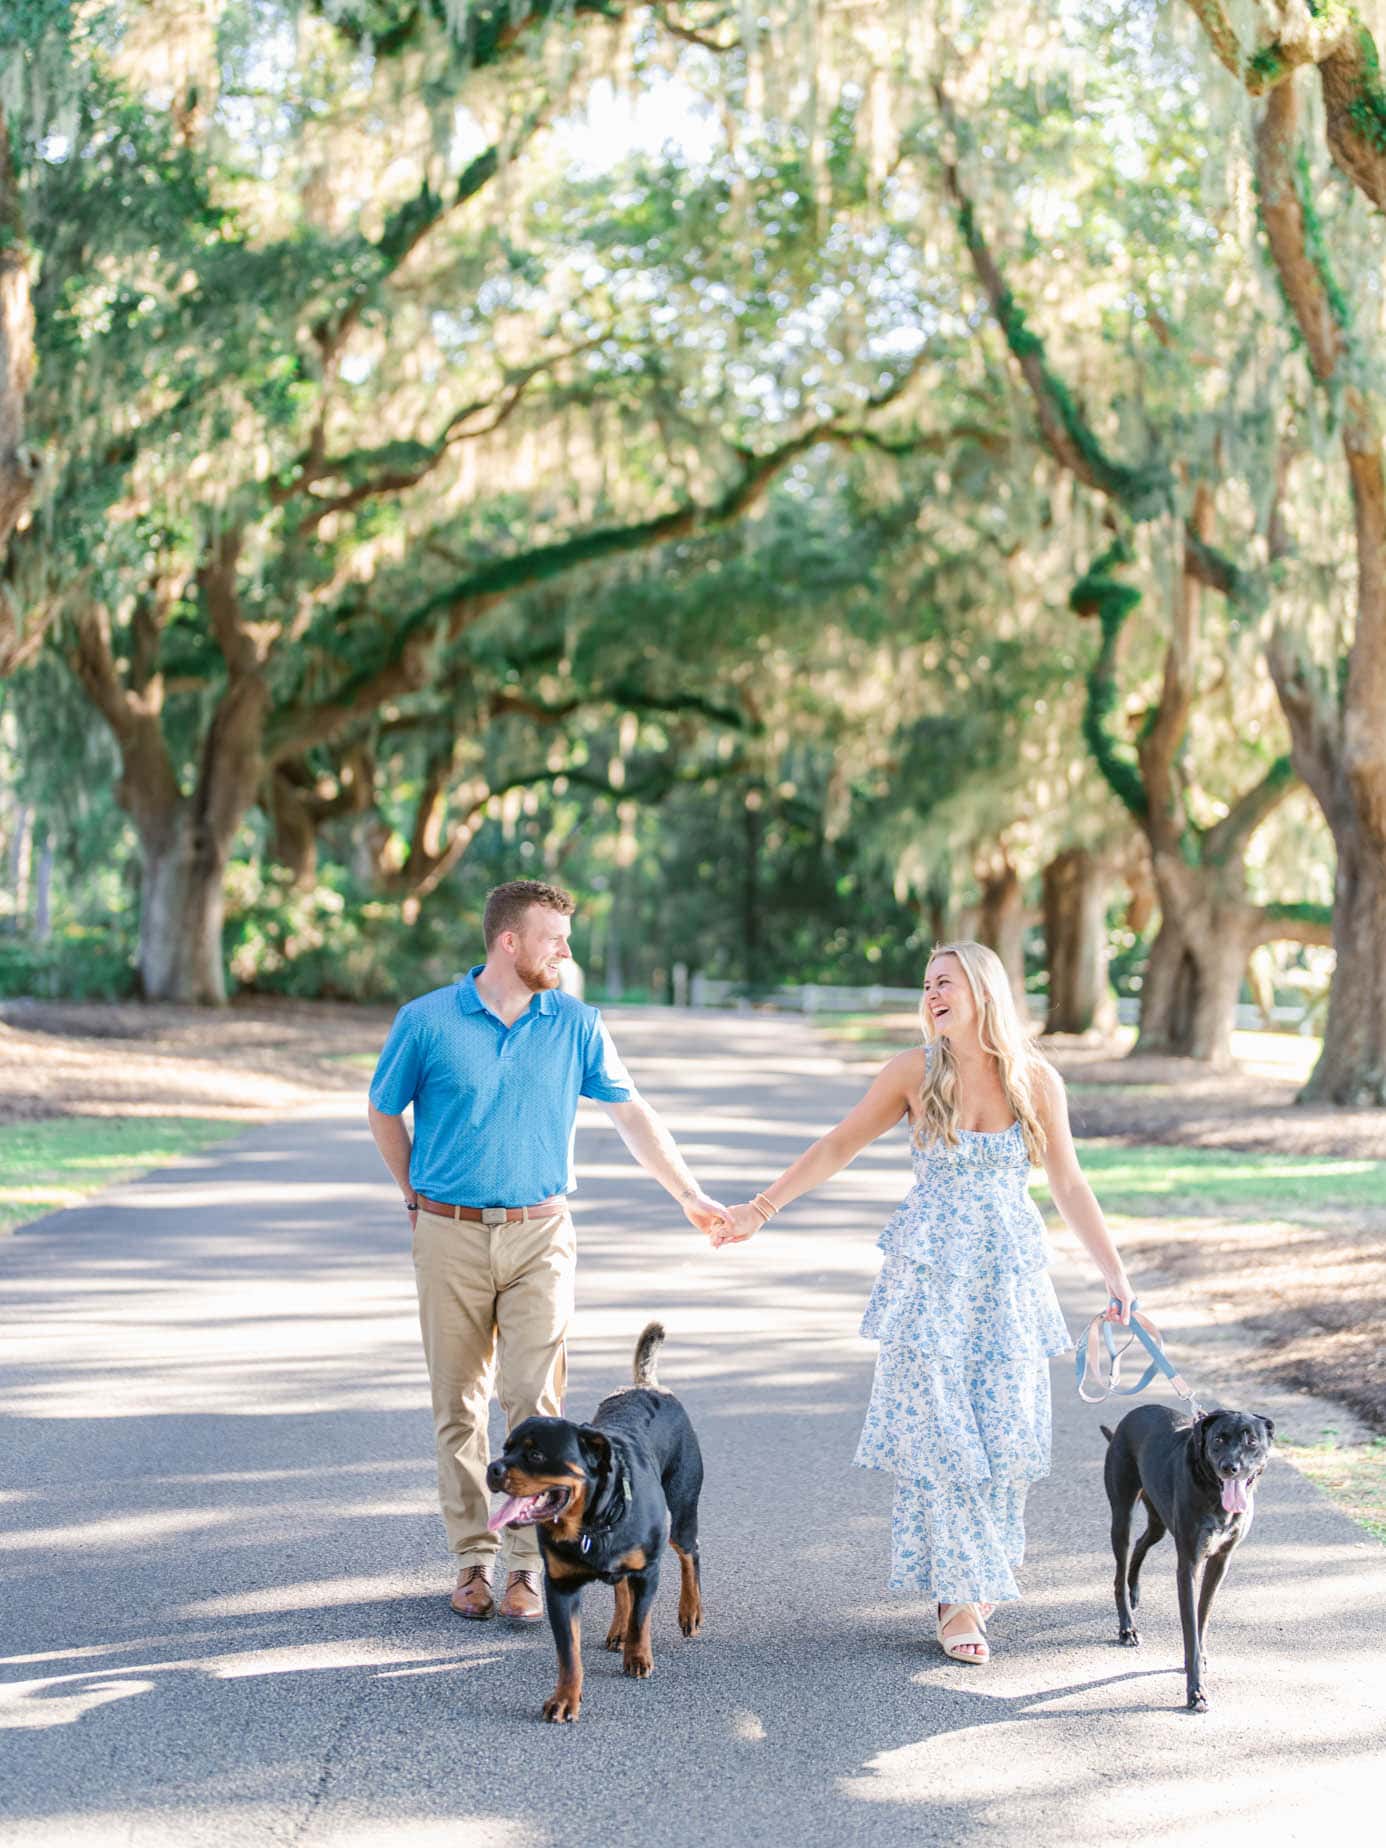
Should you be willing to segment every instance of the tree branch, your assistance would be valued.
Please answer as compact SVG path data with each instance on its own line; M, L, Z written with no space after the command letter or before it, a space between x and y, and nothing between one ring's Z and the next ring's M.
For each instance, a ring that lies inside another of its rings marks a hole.
M462 60L469 69L482 69L496 63L517 48L526 33L557 15L576 14L617 21L628 8L621 0L498 0L491 4L478 0L453 14L452 30ZM356 44L368 43L375 56L390 58L436 26L436 10L416 0L401 0L396 17L389 24L382 18L383 6L376 0L367 9L357 0L314 0L315 6L341 34Z
M1202 857L1205 864L1221 864L1243 855L1251 838L1262 823L1297 786L1299 779L1290 756L1280 756L1270 766L1262 779L1239 799L1222 819L1204 832Z
M380 495L400 492L417 485L444 460L456 444L492 435L514 414L532 380L565 360L573 358L597 345L604 336L596 336L574 348L546 357L510 375L504 388L492 398L476 400L451 415L433 440L417 443L395 443L377 450L364 450L331 459L306 453L289 485L275 488L272 498L283 503L302 493L307 505L293 526L293 537L308 535L331 514L346 512ZM313 482L336 478L349 479L384 462L378 473L366 474L344 493L320 498L311 492ZM473 418L486 411L493 413L487 422L476 428L466 428Z
M388 700L428 684L430 651L437 640L454 640L503 599L584 565L646 549L736 520L753 506L780 472L819 443L854 438L860 433L837 417L823 418L764 454L737 449L742 466L738 478L712 504L690 502L650 519L616 527L597 528L511 557L490 561L427 599L401 622L384 661L347 679L329 700L281 711L272 724L270 750L273 759L336 736L349 723ZM904 391L924 362L922 352L904 373L870 400L872 408L883 409Z
M1110 460L1067 388L1048 365L1043 343L1028 325L983 234L954 160L942 163L946 189L955 206L960 230L993 314L1031 392L1042 434L1054 458L1081 482L1116 503L1132 520L1145 521L1174 503L1174 480L1168 468L1159 460L1133 467ZM1211 546L1195 522L1185 521L1185 571L1231 600L1257 607L1265 598L1259 579L1243 571ZM943 116L955 140L959 130L947 93L937 84L935 91Z
M1289 727L1293 765L1330 821L1338 806L1337 765L1342 751L1341 726L1337 699L1327 677L1310 661L1299 638L1285 624L1279 622L1273 630L1267 653L1268 664L1279 702Z
M1308 904L1272 903L1261 908L1251 945L1277 941L1288 941L1331 948L1333 942L1332 907Z
M314 325L311 331L325 373L331 371L349 335L357 325L374 288L398 271L407 259L439 224L481 192L500 170L503 162L530 139L542 122L542 112L533 112L504 143L497 142L472 159L446 194L435 191L427 179L414 196L390 215L379 236L368 248L375 261L374 272L352 282L344 299Z
M1341 699L1340 769L1350 787L1358 820L1378 850L1386 852L1386 633L1386 473L1376 409L1348 362L1352 354L1349 305L1332 278L1306 187L1297 186L1297 97L1288 83L1271 93L1256 136L1256 161L1262 213L1285 294L1298 322L1316 379L1325 386L1341 386L1340 433L1353 501L1357 566L1357 622ZM1292 741L1298 753L1312 735L1323 741L1329 735L1320 717L1296 727L1292 717ZM1320 765L1310 757L1303 774L1318 796ZM1323 805L1330 820L1341 811L1336 792Z
M121 680L114 655L109 614L103 605L87 604L74 616L68 661L73 674L110 729L120 753L122 772L116 798L131 817L146 844L163 839L172 825L181 795L178 778L161 726L159 699L133 694Z
M1386 212L1386 100L1376 43L1355 7L1340 0L1311 5L1305 0L1262 0L1261 11L1270 13L1253 49L1243 45L1222 0L1188 0L1220 62L1255 96L1289 88L1298 69L1316 67L1324 102L1326 141L1335 164L1378 209Z
M738 36L726 41L714 40L706 36L706 31L715 30L727 23L732 15L728 12L722 13L701 31L673 19L666 5L653 5L651 9L660 26L672 36L718 55L725 55L740 48L742 41Z
M37 459L23 442L26 396L33 368L33 314L30 297L28 249L25 239L18 179L14 164L9 128L0 105L0 558L33 493L38 471Z
M1067 388L1048 366L1042 341L1029 327L1024 314L1012 294L982 232L973 205L962 184L955 158L941 162L945 189L954 205L958 226L993 315L1029 387L1044 440L1058 462L1089 487L1119 502L1134 519L1149 518L1172 501L1172 484L1167 469L1156 463L1134 468L1110 460ZM934 95L955 144L960 134L956 117L942 84L936 84Z

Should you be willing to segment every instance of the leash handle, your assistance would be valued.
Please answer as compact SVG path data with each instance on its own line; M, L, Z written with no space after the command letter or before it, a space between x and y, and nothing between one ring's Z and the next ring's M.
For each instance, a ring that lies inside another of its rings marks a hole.
M1075 1358L1076 1388L1083 1402L1096 1405L1111 1396L1135 1396L1146 1390L1160 1373L1166 1376L1176 1394L1188 1401L1196 1417L1199 1413L1197 1397L1168 1359L1160 1332L1151 1320L1139 1310L1139 1299L1132 1299L1128 1339L1118 1348L1112 1324L1104 1315L1094 1316L1077 1345ZM1135 1338L1139 1340L1149 1356L1149 1363L1136 1385L1120 1386L1122 1358ZM1105 1346L1108 1367L1105 1382L1102 1370L1102 1350ZM1096 1391L1089 1386L1089 1374L1096 1385Z

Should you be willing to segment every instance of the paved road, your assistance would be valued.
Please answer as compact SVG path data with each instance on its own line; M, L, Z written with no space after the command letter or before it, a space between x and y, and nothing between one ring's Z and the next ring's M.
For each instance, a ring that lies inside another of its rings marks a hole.
M993 1624L997 1655L986 1671L944 1663L919 1604L884 1593L889 1480L849 1467L873 1355L853 1332L875 1263L873 1231L903 1187L904 1144L889 1140L747 1249L713 1255L688 1233L597 1117L580 1132L580 1307L570 1402L581 1415L625 1375L634 1334L650 1313L668 1321L663 1377L688 1403L705 1448L706 1637L685 1645L674 1629L674 1573L661 1590L655 1679L633 1684L591 1642L608 1594L590 1596L587 1700L579 1728L546 1728L535 1715L553 1674L548 1637L451 1619L404 1224L357 1113L333 1112L256 1132L13 1238L0 1247L5 1333L0 1381L4 1598L0 1667L0 1842L38 1848L285 1843L353 1848L523 1848L940 1842L1236 1844L1322 1841L1381 1797L1386 1716L1386 1555L1282 1463L1266 1477L1256 1534L1233 1569L1215 1615L1211 1713L1184 1714L1169 1548L1147 1569L1146 1648L1135 1657L1114 1646L1096 1413L1076 1404L1059 1362L1055 1474L1033 1494L1027 1601ZM708 1184L737 1197L768 1178L859 1089L801 1025L630 1013L617 1034ZM1087 1278L1060 1265L1059 1283L1076 1320L1092 1297Z

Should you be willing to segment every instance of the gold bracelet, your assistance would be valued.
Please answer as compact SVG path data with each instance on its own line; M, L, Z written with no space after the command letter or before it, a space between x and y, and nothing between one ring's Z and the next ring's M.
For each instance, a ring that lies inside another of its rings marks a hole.
M762 1224L767 1223L780 1210L763 1192L759 1192L752 1197L750 1203L754 1210L760 1215Z

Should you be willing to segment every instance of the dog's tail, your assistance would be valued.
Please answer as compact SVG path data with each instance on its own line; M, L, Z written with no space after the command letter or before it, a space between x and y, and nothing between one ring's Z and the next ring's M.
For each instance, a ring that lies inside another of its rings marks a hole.
M657 1353L665 1339L665 1329L661 1323L652 1320L643 1330L636 1345L633 1362L633 1377L636 1387L660 1391L657 1373Z
M1110 1445L1114 1438L1114 1432L1108 1427L1100 1423L1099 1428Z

